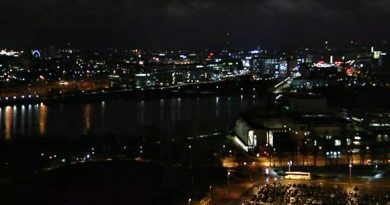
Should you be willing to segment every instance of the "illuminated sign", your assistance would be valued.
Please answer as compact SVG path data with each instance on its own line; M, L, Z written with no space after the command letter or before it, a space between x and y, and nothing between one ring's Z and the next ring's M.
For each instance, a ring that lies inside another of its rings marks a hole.
M41 58L41 53L37 50L33 50L32 52L32 56L36 58Z

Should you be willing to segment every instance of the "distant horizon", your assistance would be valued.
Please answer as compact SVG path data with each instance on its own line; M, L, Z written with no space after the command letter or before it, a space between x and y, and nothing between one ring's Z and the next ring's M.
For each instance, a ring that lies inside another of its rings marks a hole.
M105 47L93 46L84 46L76 44L68 43L64 43L53 45L30 46L18 46L10 47L4 46L0 44L0 49L13 50L26 50L43 49L43 50L51 48L62 49L69 49L67 48L78 49L84 51L94 51L112 49L129 50L133 50L137 49L149 52L160 51L186 51L190 52L213 51L229 51L233 52L246 51L257 50L257 49L277 52L278 51L296 50L308 48L311 49L318 49L325 46L325 42L328 42L328 47L339 47L350 46L352 41L354 45L357 45L362 47L381 46L386 46L388 49L390 46L390 40L367 40L361 41L355 40L345 40L341 41L320 41L314 44L306 45L293 45L277 47L273 47L257 45L251 46L231 48L214 48L210 47L198 48L174 47L166 48L152 47L150 48L143 46L138 47L134 46L109 46Z

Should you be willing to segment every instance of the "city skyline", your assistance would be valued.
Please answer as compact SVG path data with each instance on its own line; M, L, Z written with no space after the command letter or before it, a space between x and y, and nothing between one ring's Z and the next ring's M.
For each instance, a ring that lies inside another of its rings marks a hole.
M173 204L201 205L298 204L390 204L390 27L390 0L384 0L241 0L116 0L112 1L94 0L0 0L0 154L0 204L7 204Z

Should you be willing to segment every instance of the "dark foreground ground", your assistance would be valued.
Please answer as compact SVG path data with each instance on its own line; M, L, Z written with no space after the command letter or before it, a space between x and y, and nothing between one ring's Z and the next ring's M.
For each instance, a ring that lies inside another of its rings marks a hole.
M16 183L5 185L1 191L0 196L1 204L51 204L60 205L64 204L81 205L91 204L96 205L105 204L182 204L190 198L202 197L207 190L209 185L205 182L218 182L221 170L189 170L158 165L150 163L142 163L126 161L117 161L115 162L91 162L63 167L55 170L40 174L25 180L21 180Z

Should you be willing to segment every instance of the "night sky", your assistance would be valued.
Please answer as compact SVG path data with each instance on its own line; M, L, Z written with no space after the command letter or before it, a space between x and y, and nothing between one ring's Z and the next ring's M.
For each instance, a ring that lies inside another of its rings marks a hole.
M308 46L321 43L326 40L332 41L361 40L387 40L390 35L390 0L384 0L211 0L0 0L0 47L21 48L41 47L50 45L61 46L68 42L75 46L90 48L102 47L143 48L187 48L191 49L214 48L225 48L226 32L230 33L231 48L252 48L256 46L273 47L298 46L296 45Z

